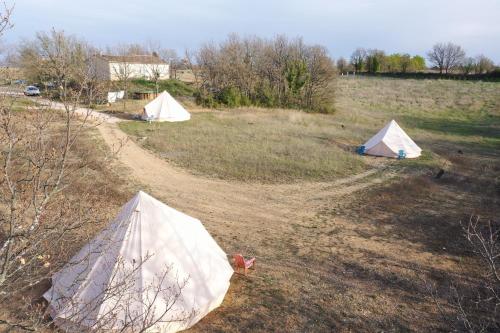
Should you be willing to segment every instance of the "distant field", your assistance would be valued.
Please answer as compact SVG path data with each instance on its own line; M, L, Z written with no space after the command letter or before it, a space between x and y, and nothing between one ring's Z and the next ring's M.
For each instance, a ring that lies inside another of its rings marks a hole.
M445 149L463 149L476 152L494 149L500 146L500 83L440 80L411 80L364 78L362 79L344 79L338 80L337 108L338 112L334 117L354 127L355 131L374 130L381 127L384 123L391 119L396 119L413 138L426 150L436 152Z
M428 80L405 80L366 78L338 79L336 114L332 115L309 114L293 110L242 109L204 113L193 113L191 121L182 123L165 123L149 124L141 122L125 122L120 125L124 131L140 140L141 144L159 154L168 161L197 173L225 179L268 182L285 182L301 180L329 180L362 171L372 164L389 163L386 159L361 158L354 153L355 146L360 145L391 119L396 119L424 149L424 157L413 161L405 161L402 165L432 166L440 163L436 150L449 148L449 141L459 148L487 149L499 144L499 111L498 83L465 82Z

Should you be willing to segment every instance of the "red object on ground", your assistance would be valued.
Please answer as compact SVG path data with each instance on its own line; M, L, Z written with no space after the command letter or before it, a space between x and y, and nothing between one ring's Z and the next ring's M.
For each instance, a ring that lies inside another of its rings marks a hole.
M249 268L253 266L256 259L254 258L249 259L247 260L240 254L234 254L233 257L235 269L236 272L238 272L240 268L244 269L244 274L246 275Z

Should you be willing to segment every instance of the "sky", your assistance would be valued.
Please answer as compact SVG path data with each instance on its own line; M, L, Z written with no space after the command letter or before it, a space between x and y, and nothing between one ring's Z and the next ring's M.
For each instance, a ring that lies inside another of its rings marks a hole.
M15 3L13 18L14 28L4 36L4 43L14 45L23 39L30 39L39 31L48 31L52 28L76 35L102 48L121 43L143 43L149 41L160 43L163 47L175 49L182 55L185 49L195 49L205 42L223 40L231 33L270 38L281 33L291 37L302 36L307 44L320 44L327 47L332 57L349 57L353 50L358 47L382 49L388 53L398 52L425 55L434 43L451 41L462 46L469 56L484 54L500 65L500 0L300 0L126 0L5 0L11 4Z

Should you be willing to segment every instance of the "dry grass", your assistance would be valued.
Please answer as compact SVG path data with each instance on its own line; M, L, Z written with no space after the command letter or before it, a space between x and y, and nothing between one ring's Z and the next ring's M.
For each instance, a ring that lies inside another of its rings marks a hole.
M271 183L304 180L330 180L362 171L367 167L361 157L353 154L357 141L347 137L347 132L341 133L341 127L333 117L307 114L299 111L285 110L258 111L241 109L229 112L194 113L190 122L176 123L160 123L150 124L143 122L125 122L120 125L122 129L139 139L145 147L157 152L165 159L199 174L225 179Z
M271 110L239 109L228 112L194 113L191 122L179 123L148 124L143 122L129 122L121 124L122 130L139 139L143 146L156 152L168 161L202 175L234 180L269 182L286 182L302 180L330 180L360 171L368 167L366 161L353 154L354 148L365 141L391 119L395 118L424 149L424 155L421 159L404 163L404 165L431 167L444 163L434 151L439 141L461 142L460 149L467 149L472 145L490 149L498 144L498 128L493 124L498 123L498 89L496 83L466 82L427 80L402 80L359 78L354 80L346 79L339 80L337 112L335 116L309 114L291 110ZM467 135L467 142L462 141Z

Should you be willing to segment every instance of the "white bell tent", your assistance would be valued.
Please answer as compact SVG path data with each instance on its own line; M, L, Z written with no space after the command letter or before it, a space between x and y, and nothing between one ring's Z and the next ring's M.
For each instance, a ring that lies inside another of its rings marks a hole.
M49 303L50 313L56 324L65 331L80 332L91 330L104 330L132 332L141 331L145 325L151 325L146 332L176 332L190 327L221 304L228 289L233 271L224 252L206 230L200 221L169 207L144 192L140 192L123 206L117 218L103 231L81 249L66 266L52 277L52 286L43 296Z
M165 90L152 101L145 106L143 111L142 118L143 120L154 121L162 121L175 122L186 121L190 119L190 113L179 103Z
M364 144L364 153L370 155L398 158L401 150L404 154L404 157L409 158L415 158L420 156L422 150L405 132L397 123L395 120L391 120L388 124Z

